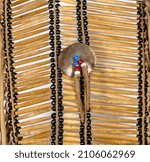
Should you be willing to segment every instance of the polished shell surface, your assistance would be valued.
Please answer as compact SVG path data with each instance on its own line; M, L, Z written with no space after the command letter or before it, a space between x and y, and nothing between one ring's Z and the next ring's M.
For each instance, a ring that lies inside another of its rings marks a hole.
M58 60L60 68L62 69L63 74L68 75L66 76L73 77L74 75L74 67L72 66L73 62L73 56L78 55L80 55L83 60L87 63L88 67L88 72L91 72L94 67L95 67L96 61L96 57L94 51L88 46L82 43L75 43L71 45L64 49L61 53L59 57L59 60Z

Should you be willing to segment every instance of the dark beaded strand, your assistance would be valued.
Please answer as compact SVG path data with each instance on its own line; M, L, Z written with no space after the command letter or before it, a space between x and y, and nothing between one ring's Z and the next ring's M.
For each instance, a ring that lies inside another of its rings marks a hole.
M146 67L147 66L143 67L143 47L145 51L145 48L146 38L143 38L143 32L144 34L146 30L145 15L146 15L145 10L145 3L143 2L138 2L137 12L138 18L137 29L138 27L138 41L139 45L138 49L139 53L139 58L138 56L139 64L138 62L139 67L138 72L139 72L138 77L138 100L139 98L138 104L139 112L138 110L139 118L137 120L138 133L137 138L138 136L138 141L140 145L142 144L146 144L147 146L148 142L147 137L148 137L147 130L148 125L147 118L149 113L147 107L148 103L147 98L148 100L147 93L148 84L147 79L147 71ZM142 91L143 85L144 86L144 89L145 110L143 113L142 105L143 107L143 102ZM143 142L142 129L142 122L144 125L144 140ZM145 68L144 74L145 72L145 78L143 78L142 75ZM144 116L144 121L142 121L142 117ZM145 79L144 81L145 86L143 83L143 79ZM144 44L144 48L143 46Z
M87 0L76 0L77 4L76 5L76 14L77 24L78 38L78 42L81 43L85 42L86 45L90 45L89 41L88 30L88 25L87 8ZM91 116L90 112L91 111L87 112L85 121L86 123L86 129L87 141L86 141L88 145L90 145L92 144L92 140L91 125ZM85 145L85 138L84 125L81 121L80 124L80 143L81 145ZM80 96L84 107L84 79L82 76L80 79L80 88L81 96ZM82 22L83 24L83 28L85 29L82 29ZM84 33L82 32L83 30L84 32ZM81 7L82 5L82 9Z
M148 91L148 83L147 78L148 80L146 65L145 68L146 69L145 72L145 111L144 126L144 131L145 145L148 145L148 138L147 140L148 136L148 123L147 119L149 115L148 106L147 108L148 104L148 95L147 97Z
M138 20L139 22L137 23L138 35L138 45L139 43L138 52L138 56L139 54L138 58L139 62L138 63L139 66L138 73L139 71L138 76L138 99L139 99L138 103L138 107L139 111L138 110L139 118L137 120L138 133L137 138L138 136L138 141L141 146L142 142L142 104L143 106L142 99L142 76L143 72L142 71L143 67L142 63L143 53L142 49L143 47L143 42L142 35L143 29L142 31L142 26L141 21L142 23L142 14L141 7L142 7L141 3L138 3L137 12L138 16Z
M83 39L82 35L83 37L82 28L81 15L81 0L76 0L77 4L76 5L76 11L77 25L78 39L79 42L82 43L83 43Z
M51 85L50 87L51 91L51 95L52 93L50 100L51 98L51 107L52 111L51 118L51 145L55 145L56 143L56 78L55 80L56 72L55 67L56 67L55 63L55 59L54 44L54 17L53 4L53 0L49 0L49 6L48 4L49 12L49 20L50 18L49 25L49 37L50 41L49 43L51 52L50 53L50 61L51 73L50 77Z
M82 11L83 9L83 14L84 28L85 42L86 45L90 45L90 41L88 33L88 24L87 9L87 0L83 0L82 3L83 3L82 8L83 6ZM87 117L86 115L87 130L87 145L91 145L92 144L92 140L91 125L91 115L90 111L86 113Z
M86 45L90 45L88 31L88 23L87 10L87 0L82 0L82 2L83 6L82 4L83 17L84 31L85 39L85 43Z
M12 53L13 55L13 40L12 33L11 29L12 29L11 25L12 25L11 21L12 17L11 2L10 0L7 0L7 4L6 5L4 0L3 3L3 21L2 25L4 33L3 37L4 45L4 60L7 76L6 74L7 86L7 93L8 111L8 121L9 127L11 131L11 136L13 141L11 142L14 144L18 144L18 140L20 140L20 138L18 138L18 136L20 133L19 131L21 127L18 126L19 120L18 122L18 117L16 114L15 116L13 120L14 120L14 123L12 123L12 99L15 107L17 104L17 99L18 92L17 94L15 86L16 82L16 72L14 72L15 69L13 65L14 63L13 58L14 60ZM10 77L11 79L12 93L13 98L11 98L10 83ZM7 56L6 41L8 41L8 57ZM6 40L6 30L7 30L7 36L8 40ZM15 128L15 133L13 129L13 128L13 124ZM18 109L14 110L14 115L17 110ZM5 14L6 16L7 14L7 22L6 19ZM8 60L9 58L9 66L8 64ZM7 29L6 29L6 25L7 25ZM7 7L7 12L6 10Z
M11 0L8 0L7 3L7 18L8 16L7 20L8 24L7 23L8 29L8 41L9 39L8 44L9 53L10 61L10 70L12 78L11 82L12 80L13 94L13 101L16 107L17 103L18 97L17 99L18 92L17 94L15 86L16 84L16 78L17 80L16 75L18 73L14 72L15 69L13 65L14 63L13 59L15 58L12 56L13 52L14 51L12 51L14 47L13 46L14 43L13 40L11 29L12 29L11 25L12 25L11 21L12 17L11 18L12 13L11 4ZM19 116L15 115L14 120L15 132L14 136L16 137L17 141L14 142L17 142L16 144L18 144L18 141L19 140L21 139L21 137L19 138L18 136L20 133L20 131L19 131L21 127L18 126L19 120L18 121L18 117ZM17 110L17 109L13 111L15 111L14 114Z
M7 85L6 90L7 88L6 92L7 90L7 104L6 102L8 109L8 124L10 129L12 130L12 119L11 115L12 111L12 104L10 100L11 100L10 84L10 79L8 78L10 78L9 74L8 65L8 60L6 52L7 52L6 47L6 29L5 14L5 1L3 1L3 15L2 13L3 19L2 25L3 31L3 43L4 41L3 45L4 57L4 61L6 73L5 77Z
M77 4L76 5L76 11L77 25L78 39L79 43L83 43L83 39L82 34L83 36L82 29L81 14L81 2L80 0L76 0ZM80 120L80 133L79 131L80 139L80 145L85 145L84 131L85 127L84 129L84 125ZM84 82L83 80L85 79L82 77L80 77L80 96L83 106L84 104L84 84L83 86Z
M148 145L148 118L149 114L148 107L148 80L147 82L148 77L147 72L148 74L147 68L145 65L145 80L144 84L145 82L144 88L145 92L144 97L145 95L145 105L144 120L144 139L145 143L143 144ZM146 5L144 1L142 4L143 12L143 25L144 37L145 35L144 40L144 48L146 51L146 42L148 39L148 35L147 37L148 33L145 31L148 31L148 27L147 27L145 19L146 15L146 13L145 9Z
M60 68L58 67L57 71L58 85L57 83L58 87L57 86L58 90L58 116L59 120L58 118L59 123L58 138L58 143L59 145L63 145L63 122L64 124L63 113L64 108L63 106L63 102L62 87L63 87L62 82L62 72ZM60 5L60 1L58 0L56 0L55 10L56 14L56 43L57 45L56 50L57 60L59 56L61 51L61 42L60 31L61 33L60 28L60 24L59 26L60 22L59 17L60 11L59 9ZM57 61L58 63L58 60Z
M80 120L80 143L81 145L85 145L85 136L84 138L85 135L85 131L84 133L85 128L84 123L83 124ZM84 107L84 77L80 77L80 97L83 105Z
M50 55L50 59L51 73L50 77L51 81L51 85L50 87L52 95L51 96L52 113L51 118L52 118L51 123L51 143L52 145L56 145L56 138L58 138L58 144L61 145L63 144L63 110L64 108L62 103L63 99L62 92L62 73L57 63L59 61L55 59L60 55L61 48L60 33L60 27L59 22L60 24L59 15L59 11L60 1L58 0L49 0L49 6L48 4L49 12L49 20L50 18L49 26L50 44L49 42L51 52ZM58 93L58 114L56 114L56 93ZM56 116L58 116L58 137L56 137ZM56 27L54 27L54 26L54 11L56 15L56 17L55 21ZM56 81L58 86L57 88L58 92L56 92ZM54 9L54 1L55 3L55 12ZM56 52L55 49L55 42L56 44ZM58 66L57 72L56 74L56 69ZM57 74L57 79L59 80L56 80L56 76ZM56 31L53 30L56 28ZM53 34L56 33L56 36ZM56 38L56 43L55 40L55 36Z

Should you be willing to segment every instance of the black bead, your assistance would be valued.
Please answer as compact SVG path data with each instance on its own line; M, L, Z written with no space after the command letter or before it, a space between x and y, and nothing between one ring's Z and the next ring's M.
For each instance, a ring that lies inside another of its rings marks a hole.
M60 36L58 34L56 37L57 40L60 40Z
M53 58L50 59L51 62L55 62L55 59Z
M63 111L64 109L63 105L62 107L61 105L58 109L59 111Z
M83 10L86 10L87 8L87 6L83 6Z
M85 40L88 41L89 41L89 37L85 37Z
M63 118L59 118L59 122L63 123L62 122L65 120Z
M59 112L58 115L60 117L64 116L63 115L63 112Z
M55 136L51 136L51 138L54 142L56 139L56 137Z
M60 30L58 30L57 29L56 34L60 34Z
M85 33L85 36L88 36L88 31L85 31L84 35Z
M56 100L56 95L52 95L51 98L52 100ZM52 85L51 84L51 86L52 86ZM55 86L55 85L54 84L54 86Z
M62 94L62 90L60 89L58 89L58 93L59 95Z
M49 14L52 15L54 14L54 11L53 10L49 10Z
M82 29L79 25L77 28L78 31L81 31Z
M78 26L81 26L81 22L79 20L77 23Z
M62 100L63 98L62 94L61 96L60 94L58 97L59 100Z
M48 7L50 9L54 8L53 7L53 4L49 4Z
M53 136L56 135L56 129L52 129L52 132L51 132Z
M61 45L61 41L57 41L57 45Z
M53 106L50 108L54 111L56 111L56 107L54 106Z
M62 140L60 139L63 139L63 135L59 135L58 138L58 139Z
M81 11L78 10L76 13L77 15L81 15Z
M52 30L50 31L49 32L50 35L54 35L54 31Z
M85 134L83 133L85 132L81 131L78 133L82 136Z
M62 87L62 84L58 84L58 87L61 91ZM60 94L61 96L61 93ZM60 98L61 100L61 97Z
M51 66L53 69L55 67L55 63L51 63L50 67Z
M87 137L88 142L89 141L92 141L92 138L91 137Z
M52 51L50 54L51 57L54 57L55 55L54 51L53 53Z
M63 134L64 130L63 132L63 129L59 129L59 134Z
M56 113L52 113L51 116L52 118L56 118Z
M55 73L53 73L49 76L52 78L55 78L56 74L55 76Z
M51 103L54 107L56 105L56 101L53 100Z
M84 17L87 13L87 11L83 11L83 12Z
M80 140L83 141L84 141L84 136L80 136Z
M51 119L51 124L56 124L56 120L54 118L52 121Z
M91 126L89 124L87 127L88 132L89 131L91 130Z
M91 141L88 141L87 139L87 145L91 145Z
M78 32L78 36L82 36L82 32Z
M52 35L50 35L50 41L54 41L54 36Z
M60 25L56 25L56 28L57 30L60 29Z
M53 125L51 126L52 130L56 130L56 125Z
M82 41L82 38L80 37L79 36L78 40L81 44Z
M61 4L59 4L54 5L56 6L57 9L60 5Z
M63 145L63 141L62 140L58 142L59 145Z
M60 71L58 74L59 80L62 76L62 73Z
M58 127L61 129L63 129L63 124L61 123L60 122Z
M54 96L56 94L56 90L55 89L51 89L53 90L51 91Z
M54 83L55 83L56 80L55 79L51 79L51 82Z
M77 0L77 5L80 5L81 3L81 1L79 0Z
M50 88L54 90L55 90L56 87L55 84L51 84ZM51 75L51 77L52 77L52 76Z
M91 124L91 120L89 118L87 121L87 124Z
M81 20L81 16L79 14L77 17L78 22L79 21Z
M90 118L91 116L91 114L89 113L87 113L87 118Z
M59 99L58 104L61 105L62 103L61 99L60 101Z
M56 143L55 142L51 142L51 145L56 145Z
M85 145L84 141L82 141L81 140L80 145Z
M80 129L84 129L84 125L82 123L80 126Z
M87 43L85 44L89 46L91 44L89 42L85 42Z
M54 47L49 48L53 51L54 51Z
M89 130L87 133L87 136L91 136L91 132Z

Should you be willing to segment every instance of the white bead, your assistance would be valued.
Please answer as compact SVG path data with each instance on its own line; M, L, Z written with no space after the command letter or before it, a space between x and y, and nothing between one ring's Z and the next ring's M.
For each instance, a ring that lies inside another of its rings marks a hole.
M84 61L81 65L81 67L83 67L87 65Z
M79 71L75 71L75 75L80 75L82 73Z

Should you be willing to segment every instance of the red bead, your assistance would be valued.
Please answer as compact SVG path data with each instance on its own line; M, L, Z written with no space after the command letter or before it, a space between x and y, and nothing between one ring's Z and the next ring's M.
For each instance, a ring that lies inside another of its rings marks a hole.
M81 59L79 59L78 62L80 65L85 62Z
M77 64L75 70L77 71L81 71L81 67L78 65Z

